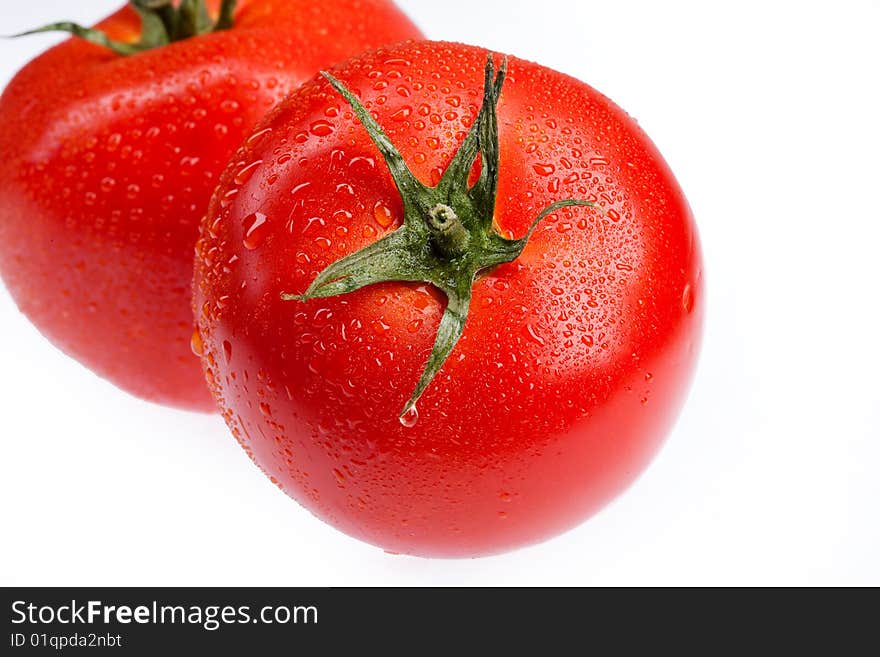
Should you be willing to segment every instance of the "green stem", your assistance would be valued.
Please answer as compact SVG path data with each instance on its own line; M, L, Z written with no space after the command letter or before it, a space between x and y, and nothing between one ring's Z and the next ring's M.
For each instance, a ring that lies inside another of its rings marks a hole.
M411 172L400 153L370 113L346 86L327 72L322 73L334 89L345 98L383 157L403 201L404 219L402 226L379 240L325 268L302 294L281 294L282 299L301 302L348 293L372 284L390 281L429 282L446 293L448 302L440 322L431 354L411 396L404 406L401 417L412 410L421 395L441 368L461 336L467 319L473 284L479 272L517 258L523 250L540 220L560 208L577 206L596 207L591 201L566 199L555 202L539 214L524 237L517 240L506 239L495 231L493 224L499 169L498 128L496 106L506 74L506 57L496 75L491 52L486 63L483 103L476 120L435 188L424 186ZM479 179L472 187L468 186L469 173L478 155L482 161Z
M237 0L223 0L217 21L214 28L216 30L221 30L230 29L233 25L234 12L237 4Z
M176 7L172 0L129 0L129 4L138 14L141 20L141 36L137 42L131 43L112 40L102 31L92 28L87 28L73 22L65 21L54 23L15 35L17 37L44 32L61 31L107 48L122 56L129 56L174 42L232 27L237 0L223 0L218 17L215 22L210 16L204 0L182 0Z

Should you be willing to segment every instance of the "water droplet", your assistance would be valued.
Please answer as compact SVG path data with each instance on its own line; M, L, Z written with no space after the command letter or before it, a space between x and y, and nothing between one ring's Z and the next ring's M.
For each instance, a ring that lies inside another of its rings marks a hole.
M258 212L256 212L247 216L243 221L243 226L245 233L243 242L245 247L251 250L257 249L263 242L268 232L268 225L266 221L266 215Z
M689 313L693 311L694 305L694 295L692 287L690 283L685 285L682 296L682 305L685 311Z
M252 177L258 167L262 164L262 160L256 160L256 161L240 169L234 177L234 183L238 185L243 185Z
M616 269L620 271L626 271L628 272L633 270L632 266L622 263L617 263L616 265Z
M332 216L338 224L345 224L349 222L352 218L352 213L344 209L339 209L334 212Z
M504 491L499 494L499 496L500 500L504 502L510 502L512 499L512 495L508 492Z
M333 126L327 121L323 120L319 120L314 122L310 125L310 132L317 136L326 136L332 134L333 130Z
M291 192L291 195L296 195L298 192L307 187L312 183L308 182L305 182L299 184L292 188Z
M400 424L407 428L411 428L415 426L419 418L418 410L415 404L413 404L407 408L407 409L399 418Z
M373 330L377 335L381 335L385 333L392 327L380 319L377 319L372 322L372 326Z
M377 223L383 228L387 228L392 225L394 219L391 210L381 201L377 201L374 207L374 217Z
M338 469L334 468L332 471L335 478L340 485L344 484L345 480L345 477L343 473Z
M245 143L246 147L252 148L260 141L262 137L272 132L272 128L265 128L256 132L247 139Z
M223 195L220 200L220 207L225 208L229 206L234 198L239 194L239 189L231 189Z
M262 414L266 416L270 416L271 414L271 409L268 403L264 402L260 402L259 407Z
M403 106L392 114L390 118L395 121L402 121L409 117L412 112L412 108L409 106Z
M231 363L232 349L232 345L228 340L224 340L223 345L224 353L227 364Z
M539 345L543 346L546 344L544 339L538 334L536 330L531 324L527 324L524 331L525 335L532 341Z
M196 328L191 337L191 349L193 353L197 356L201 357L204 351L203 342L198 328Z
M540 175L545 176L552 174L555 170L555 166L552 164L539 164L541 163L533 165L534 171Z
M363 156L356 156L351 159L349 163L349 167L353 168L361 166L367 169L374 169L376 165L375 164L375 159L371 157Z
M608 163L607 159L601 158L590 158L589 162L591 166L600 166L607 165Z
M646 372L644 376L646 382L650 382L653 378L653 374L649 372Z

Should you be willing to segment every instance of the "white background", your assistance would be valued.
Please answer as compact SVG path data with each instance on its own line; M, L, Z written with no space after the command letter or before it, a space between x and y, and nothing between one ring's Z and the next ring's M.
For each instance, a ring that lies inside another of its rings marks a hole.
M404 0L400 3L430 37L474 43L541 62L593 84L636 117L670 162L696 213L704 244L709 302L704 350L690 399L662 454L634 486L590 522L547 543L498 557L460 561L436 561L390 555L349 538L315 519L271 485L248 460L218 418L177 412L138 401L118 391L51 347L18 311L0 286L0 449L0 583L26 585L128 585L765 584L880 584L880 271L880 98L878 84L880 6L875 2L655 2ZM65 17L91 22L118 6L119 0L2 2L2 30L13 32ZM0 83L58 37L42 36L0 43Z

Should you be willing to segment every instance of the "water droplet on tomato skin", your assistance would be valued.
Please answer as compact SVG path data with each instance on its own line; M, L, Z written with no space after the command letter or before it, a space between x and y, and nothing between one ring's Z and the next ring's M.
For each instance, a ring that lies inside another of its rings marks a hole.
M544 338L539 335L536 330L531 324L527 324L524 328L524 333L527 338L533 342L541 346L545 346L546 342L545 342Z
M242 185L249 181L258 167L262 164L262 160L257 160L245 166L244 166L238 171L233 180L236 185Z
M380 319L378 319L372 322L372 326L374 333L378 335L382 335L388 332L392 327Z
M250 250L256 250L263 242L268 232L268 225L266 221L266 215L258 212L254 212L247 216L243 221L243 227L245 231L243 242L244 246Z
M693 312L694 304L694 294L693 289L690 283L685 285L682 295L682 306L685 311L689 313Z
M538 163L533 165L533 170L537 173L542 176L547 176L555 172L555 166L552 164L547 163L547 164Z
M248 148L252 148L256 146L261 140L264 136L272 132L272 128L264 128L250 136L246 141L245 144Z
M402 121L406 119L410 116L412 112L412 108L409 106L403 106L393 113L390 118L395 121Z
M323 120L319 120L314 122L310 126L310 131L313 135L318 136L326 136L332 134L333 130L333 126L327 121Z
M413 428L417 423L419 419L419 413L415 404L408 407L408 408L399 418L401 425L407 428Z
M197 356L201 357L204 352L204 347L202 338L200 332L198 328L196 328L191 337L191 342L190 344L192 352Z
M391 226L394 221L394 218L390 209L381 201L377 201L374 207L373 215L376 221L382 228L387 228Z

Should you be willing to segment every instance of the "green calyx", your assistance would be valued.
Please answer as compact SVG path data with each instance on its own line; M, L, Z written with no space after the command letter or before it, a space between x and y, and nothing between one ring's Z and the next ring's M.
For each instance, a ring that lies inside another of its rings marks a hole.
M14 35L18 37L45 32L62 31L105 47L122 56L128 56L192 37L230 28L233 22L233 16L238 0L223 0L216 20L211 17L203 0L180 0L179 4L171 0L128 0L130 4L140 17L142 25L140 40L133 43L112 40L103 32L67 21L55 23Z
M304 301L348 293L368 285L389 281L429 282L444 292L448 300L428 362L412 394L401 413L401 418L409 412L440 369L462 334L467 317L474 281L480 272L514 260L521 254L538 223L548 215L564 207L596 205L590 201L568 199L555 202L539 214L524 237L512 240L499 235L493 225L498 179L499 151L496 107L506 73L506 57L496 74L491 52L486 63L483 104L475 121L436 187L426 187L412 174L399 152L366 108L341 82L327 72L321 73L346 100L384 158L403 201L404 221L401 227L370 245L332 264L322 271L303 294L282 294L282 299ZM469 175L477 156L481 157L480 176L472 187L467 186Z

